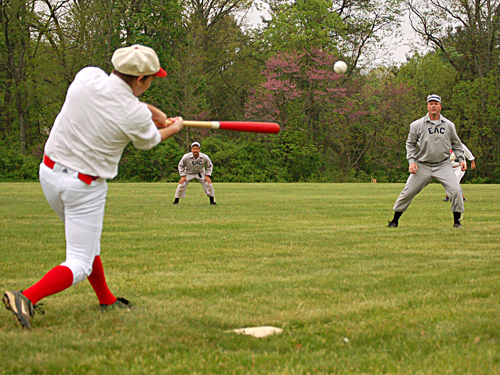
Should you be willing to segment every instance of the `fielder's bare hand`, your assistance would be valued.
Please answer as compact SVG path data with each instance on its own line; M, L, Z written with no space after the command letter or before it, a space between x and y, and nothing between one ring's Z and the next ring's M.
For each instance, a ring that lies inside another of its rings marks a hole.
M413 164L410 164L409 168L409 172L412 174L416 174L418 170L418 167L416 163L411 163Z
M187 180L185 176L183 176L180 178L179 185L181 185L187 181L185 180Z
M209 176L207 174L205 177L205 182L208 182L206 183L212 184L212 182Z
M462 161L459 163L461 167L461 171L466 171L467 169L467 163L464 161Z

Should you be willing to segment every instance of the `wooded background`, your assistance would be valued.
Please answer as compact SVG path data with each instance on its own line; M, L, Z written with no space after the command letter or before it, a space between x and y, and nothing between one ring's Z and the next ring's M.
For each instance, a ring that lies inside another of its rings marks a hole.
M477 158L478 169L467 172L465 180L475 183L500 183L500 77L499 66L500 0L481 1L477 0L265 0L269 10L268 20L256 26L249 23L248 14L255 0L42 0L38 1L0 0L0 180L36 180L47 136L64 100L67 89L77 72L90 64L111 72L110 57L117 47L139 43L154 48L168 74L167 79L157 79L141 99L158 107L170 116L178 115L190 120L220 120L277 121L283 130L279 135L250 134L185 128L175 137L148 152L127 148L120 164L118 180L135 181L178 181L177 164L193 140L199 141L214 163L214 181L237 182L307 181L328 182L362 181L403 182L408 176L405 145L410 123L426 113L426 95L436 93L443 97L443 115L455 123L460 137ZM387 58L380 64L374 63L384 52L383 39L397 32L403 11L408 11L414 30L428 49L427 53L412 52L405 63L396 63ZM337 59L345 60L350 67L347 75L336 75L331 68Z

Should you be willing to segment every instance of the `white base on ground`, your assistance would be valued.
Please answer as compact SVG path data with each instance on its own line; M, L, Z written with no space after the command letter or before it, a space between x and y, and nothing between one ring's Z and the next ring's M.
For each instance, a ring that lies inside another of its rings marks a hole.
M260 338L275 334L278 334L282 332L282 329L274 327L268 326L264 326L260 327L251 327L239 329L236 329L229 332L235 332L239 334L243 334L248 335L255 337Z

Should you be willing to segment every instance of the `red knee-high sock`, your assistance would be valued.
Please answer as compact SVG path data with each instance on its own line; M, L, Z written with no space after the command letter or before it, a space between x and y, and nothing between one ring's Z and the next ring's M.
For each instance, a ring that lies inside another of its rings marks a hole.
M92 272L88 279L96 294L98 298L100 304L104 304L109 305L113 304L117 299L111 292L108 287L106 282L103 268L102 263L100 256L96 256L94 260Z
M46 297L60 292L70 287L73 283L73 273L68 267L59 265L51 270L38 282L29 288L23 291L23 294L34 304Z

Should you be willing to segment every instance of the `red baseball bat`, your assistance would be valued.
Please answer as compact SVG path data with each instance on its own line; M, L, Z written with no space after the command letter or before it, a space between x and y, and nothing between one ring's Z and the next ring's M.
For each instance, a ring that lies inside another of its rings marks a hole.
M279 124L275 123L263 122L254 122L232 121L192 121L184 120L183 122L184 126L191 127L197 127L213 129L218 129L235 131L248 132L265 133L276 134L280 132L280 128Z

